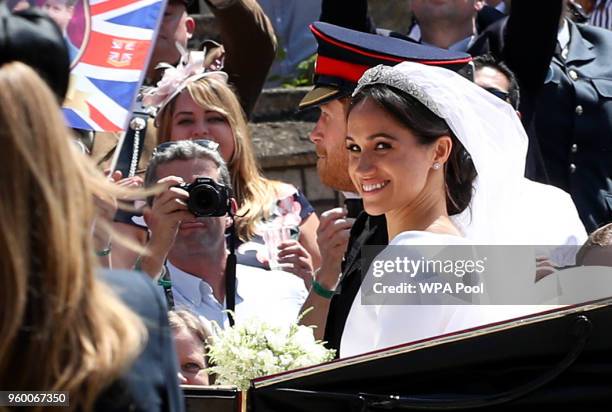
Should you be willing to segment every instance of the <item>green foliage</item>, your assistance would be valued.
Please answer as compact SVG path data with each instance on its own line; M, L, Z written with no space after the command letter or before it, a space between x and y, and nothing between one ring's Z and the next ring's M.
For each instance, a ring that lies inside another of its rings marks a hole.
M295 77L291 79L287 79L282 83L282 87L287 88L292 88L306 86L311 86L313 83L314 70L316 58L316 54L314 54L298 64Z

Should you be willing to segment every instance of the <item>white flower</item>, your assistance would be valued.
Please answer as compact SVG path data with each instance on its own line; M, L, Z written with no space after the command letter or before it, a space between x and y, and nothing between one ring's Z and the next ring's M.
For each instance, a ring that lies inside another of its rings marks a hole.
M304 347L308 347L315 344L315 340L314 335L312 328L304 326L299 326L297 331L294 336L294 342L300 346Z
M321 342L315 340L312 328L293 324L288 327L284 327L273 325L263 322L259 319L252 319L225 330L216 329L217 335L208 347L210 359L215 366L208 369L217 375L216 383L236 385L241 390L247 390L251 379L292 369L304 367L331 360L334 355L334 351L326 349Z

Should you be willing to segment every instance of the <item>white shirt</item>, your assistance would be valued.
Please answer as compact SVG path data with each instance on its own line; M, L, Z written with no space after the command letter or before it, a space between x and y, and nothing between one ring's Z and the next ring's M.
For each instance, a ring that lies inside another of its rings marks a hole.
M506 14L506 3L502 1L496 7L495 5L495 9L505 14Z
M568 58L567 57L569 44L571 37L569 26L564 18L563 22L563 26L559 29L558 34L557 41L561 49L561 54L564 59Z
M296 321L308 293L302 279L289 273L278 271L269 271L262 269L238 264L236 268L236 324L254 317L262 319L270 323L286 325ZM172 290L176 309L185 308L196 314L206 325L213 321L223 328L228 327L229 323L228 315L225 311L225 302L221 303L215 298L211 285L197 277L178 269L168 261L167 265L172 283Z

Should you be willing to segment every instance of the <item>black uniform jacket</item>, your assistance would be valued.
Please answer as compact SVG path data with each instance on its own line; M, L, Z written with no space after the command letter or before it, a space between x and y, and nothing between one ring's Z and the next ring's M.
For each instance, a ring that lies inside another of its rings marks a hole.
M346 256L343 265L342 276L338 287L339 293L333 296L328 314L324 338L329 348L336 349L338 355L342 335L349 312L362 281L362 273L366 274L367 268L362 268L361 249L364 246L387 245L388 239L385 215L377 216L371 216L362 211L352 227Z
M540 176L540 180L549 179L550 183L570 193L582 220L589 232L612 220L612 32L600 28L568 22L571 36L566 58L556 54L550 67L550 73L539 97L535 115L535 126L545 166L546 176Z

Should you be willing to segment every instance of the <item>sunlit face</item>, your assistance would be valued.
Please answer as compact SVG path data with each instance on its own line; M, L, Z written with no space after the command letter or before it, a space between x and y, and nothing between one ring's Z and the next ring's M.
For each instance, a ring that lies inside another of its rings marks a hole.
M368 98L354 106L348 117L348 134L346 140L346 147L349 153L349 174L363 201L366 212L372 215L379 215L412 205L419 201L428 182L432 164L435 157L433 145L421 145L413 133L398 122L386 112Z
M348 154L345 147L346 127L346 115L348 108L348 101L337 99L320 106L321 113L315 126L310 135L310 139L315 145L318 158L317 163L317 168L319 176L323 184L337 190L344 191L353 191L355 190L348 174Z
M191 219L182 221L180 225L172 248L169 254L170 259L179 255L197 253L201 252L204 246L207 250L216 251L225 245L225 238L224 233L227 226L229 218L225 216L219 217L194 217ZM205 159L195 159L191 160L177 160L159 165L156 172L158 179L171 176L181 177L186 183L190 183L199 177L208 177L220 183L220 175L219 170L211 160Z
M186 384L193 385L209 385L209 381L208 374L204 371L207 366L204 353L205 353L204 344L193 334L184 328L173 331L174 340L181 374L186 378Z
M412 0L412 10L415 16L421 25L425 24L434 23L439 20L454 21L464 21L474 18L478 10L482 5L482 1L466 0Z
M73 16L74 11L74 7L67 5L66 0L46 0L43 6L43 9L46 10L49 15L49 17L53 19L64 33L66 32L68 25Z
M179 140L207 139L218 143L220 153L225 161L229 162L235 150L235 144L233 132L227 118L218 112L204 108L197 104L192 98L188 90L184 90L177 98L171 120L171 134L170 138L174 141Z
M166 8L155 45L152 57L152 61L156 64L160 62L164 62L173 64L178 61L180 57L180 53L177 49L175 43L180 43L186 50L188 41L191 37L195 28L195 23L193 19L188 16L184 3L180 1L169 1Z
M503 73L496 69L492 67L485 66L475 71L474 76L474 83L481 87L485 89L493 89L507 94L510 88L510 83L507 77Z

